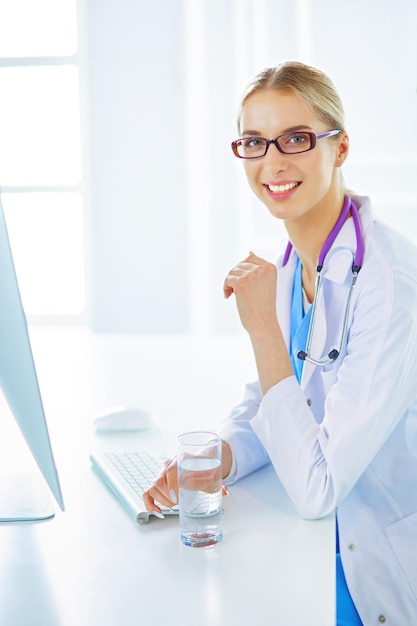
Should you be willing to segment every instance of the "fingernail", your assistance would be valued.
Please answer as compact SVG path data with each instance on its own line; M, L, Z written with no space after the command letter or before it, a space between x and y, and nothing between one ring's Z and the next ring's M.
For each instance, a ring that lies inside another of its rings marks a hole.
M253 251L249 250L249 256L255 256L255 253Z
M177 504L177 496L174 490L172 489L171 488L170 493L171 501L175 504Z
M229 491L227 487L224 485L223 484L222 491L223 489L223 494L224 496L228 496L229 495Z
M158 518L161 519L165 519L165 516L161 513L157 511L153 511L152 513Z

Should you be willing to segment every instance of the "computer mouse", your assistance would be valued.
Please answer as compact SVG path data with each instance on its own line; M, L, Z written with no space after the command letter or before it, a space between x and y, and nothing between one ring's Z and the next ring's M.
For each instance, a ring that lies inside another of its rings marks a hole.
M118 406L114 406L106 409L95 417L93 421L97 431L105 432L114 431L137 431L149 429L153 426L153 417L150 411L131 407Z

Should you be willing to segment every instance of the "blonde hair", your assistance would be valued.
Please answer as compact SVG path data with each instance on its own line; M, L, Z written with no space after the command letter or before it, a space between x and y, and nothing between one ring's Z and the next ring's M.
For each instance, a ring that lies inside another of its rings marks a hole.
M298 96L307 103L324 123L329 125L329 129L336 129L345 130L344 110L342 102L334 85L328 76L318 69L296 61L291 61L280 64L276 67L267 68L261 71L247 87L243 95L238 116L238 132L240 133L241 118L243 107L246 101L252 94L265 89L273 89L286 92L291 92Z

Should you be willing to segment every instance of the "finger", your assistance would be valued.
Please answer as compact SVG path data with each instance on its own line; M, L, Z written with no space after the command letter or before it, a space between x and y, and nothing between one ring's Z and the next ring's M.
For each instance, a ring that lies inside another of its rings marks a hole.
M178 467L177 460L173 459L170 465L166 471L166 479L167 493L173 505L178 504Z
M168 506L173 506L178 503L178 476L177 461L176 457L165 460L163 468L155 480L150 488L156 500L159 500L155 490L158 490L164 499L163 505ZM167 500L169 504L165 504Z
M226 281L223 287L223 290L224 298L227 299L234 293L234 289L230 286L226 285Z
M155 506L160 511L159 504L164 506L170 508L175 504L172 500L170 496L166 491L166 486L161 490L156 482L147 490L147 492L150 498L149 502Z
M174 506L178 501L177 490L178 492L178 477L176 457L172 459L167 459L164 463L163 467L160 473L150 486L148 490L146 490L143 496L146 508L151 512L155 509L160 512L160 509L158 503L168 507Z
M157 513L159 517L161 514L162 516L162 511L160 507L156 504L149 490L146 490L143 494L143 499L146 510L151 513Z
M256 266L252 263L242 261L239 265L230 270L230 271L224 282L223 289L223 294L225 299L228 299L236 290L236 288L240 280L245 277L248 271L252 270Z
M223 289L224 298L227 299L234 293L233 283L235 283L237 278L243 274L242 269L239 264L230 270L224 282Z

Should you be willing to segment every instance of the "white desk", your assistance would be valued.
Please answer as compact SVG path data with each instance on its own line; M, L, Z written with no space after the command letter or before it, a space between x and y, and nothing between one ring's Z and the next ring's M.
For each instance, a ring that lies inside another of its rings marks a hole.
M245 338L194 341L186 338L94 337L83 331L31 330L32 343L67 510L48 522L0 526L0 560L2 567L0 590L0 625L13 626L136 626L140 624L198 626L334 626L335 603L334 542L334 518L311 522L299 519L271 468L265 468L231 487L229 497L224 499L224 539L218 546L204 550L186 548L180 543L177 518L168 518L140 526L130 519L90 467L88 455L92 445L121 447L126 444L120 437L92 435L91 416L109 404L127 403L157 410L159 426L150 432L129 436L129 446L162 448L169 452L175 449L174 435L182 430L214 426L240 398L243 381L251 374L252 360Z

